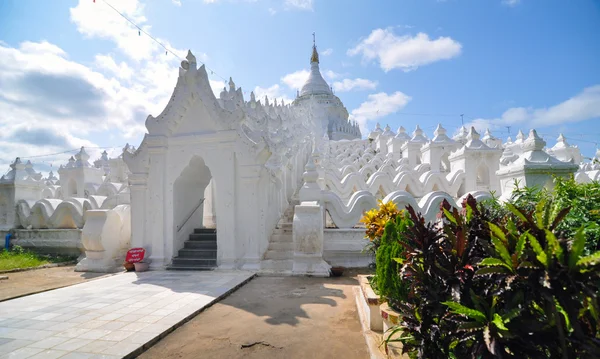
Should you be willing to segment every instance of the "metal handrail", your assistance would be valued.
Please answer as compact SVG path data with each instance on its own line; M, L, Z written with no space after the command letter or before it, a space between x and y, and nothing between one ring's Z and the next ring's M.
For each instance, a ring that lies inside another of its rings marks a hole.
M191 212L181 225L177 227L177 232L179 232L187 222L204 202L205 198L201 198L199 202L195 208Z

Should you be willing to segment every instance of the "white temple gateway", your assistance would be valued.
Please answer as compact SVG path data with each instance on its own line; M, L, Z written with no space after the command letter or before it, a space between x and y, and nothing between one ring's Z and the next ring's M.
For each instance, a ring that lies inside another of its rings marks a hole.
M469 192L479 199L489 197L491 191L502 198L509 198L516 179L523 185L552 186L552 175L566 176L572 173L582 183L600 179L600 165L583 162L578 148L568 144L562 134L554 147L547 149L535 130L503 143L487 130L483 137L473 129L460 128L457 135L451 138L440 124L430 140L417 124L411 135L401 126L396 133L388 126L383 129L379 126L364 140L356 123L348 120L348 112L320 74L318 53L313 46L310 77L292 104L256 100L253 93L247 102L232 80L216 99L203 66L199 68L191 51L181 64L177 83L169 103L158 117L149 116L146 121L147 133L138 148L126 146L120 158L109 159L105 153L92 165L84 148L54 175L44 178L27 163L15 160L9 173L0 179L0 228L5 232L12 231L14 244L49 252L69 252L81 254L77 270L108 272L120 270L127 248L144 247L152 269L239 269L257 271L264 274L327 276L331 265L351 267L365 266L373 260L363 251L366 241L358 222L365 211L377 206L377 199L394 202L401 207L409 204L421 211L427 220L434 220L444 198L455 206Z

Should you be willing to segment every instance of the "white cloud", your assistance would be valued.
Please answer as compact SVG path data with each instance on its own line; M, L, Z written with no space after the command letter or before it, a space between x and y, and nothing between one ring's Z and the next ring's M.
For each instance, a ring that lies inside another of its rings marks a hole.
M275 15L277 12L275 9L270 7L269 9L268 7L268 13L269 11L270 15Z
M370 89L372 90L376 88L379 82L360 78L354 79L343 79L342 81L334 82L333 85L334 90L338 92L345 92L353 90L365 90Z
M450 59L457 56L461 53L462 45L458 42L449 37L440 37L434 40L430 39L428 35L424 33L419 33L414 36L407 35L397 36L389 29L377 29L372 31L370 35L359 43L356 47L349 49L347 53L351 56L362 55L363 60L368 61L377 59L382 69L387 72L393 69L400 69L404 71L410 71L424 65L430 64L437 61Z
M332 80L336 79L342 76L342 75L333 71L329 70L325 70L323 73L324 76Z
M563 124L580 122L596 118L600 118L600 85L595 85L585 89L576 95L556 105L547 108L517 107L510 108L503 113L500 118L490 119L485 119L479 118L472 121L469 125L475 127L479 130L487 128L493 128L506 126L543 127Z
M326 56L328 56L332 54L334 50L331 48L329 48L321 52L321 55Z
M304 84L308 78L310 71L306 70L301 70L288 74L281 78L281 81L285 84L290 88L295 90L301 88Z
M313 9L313 0L285 0L285 5L288 9L289 8L304 10L308 10L312 11Z
M181 0L172 0L172 3L177 6L181 6L182 5Z
M411 98L411 97L399 91L389 95L383 92L369 95L367 101L363 102L360 106L351 112L351 119L355 120L359 123L362 134L368 134L368 122L373 121L398 111L407 105Z
M111 55L105 55L97 54L95 57L95 63L99 68L103 69L108 70L122 79L130 79L133 73L131 68L127 63L123 62L117 64Z
M107 54L96 54L91 63L85 65L72 60L64 50L49 42L24 42L15 47L0 42L0 83L6 86L0 86L0 164L6 164L17 156L25 157L85 146L92 157L96 155L92 147L128 141L137 142L146 131L144 123L148 114L158 115L167 103L177 79L179 59L171 54L166 55L162 48L143 34L139 36L135 29L104 3L81 0L76 6L70 9L71 19L84 38L101 38L114 42L115 50ZM114 5L148 32L142 6L137 0L124 0ZM213 90L218 93L225 84L221 81L210 80ZM64 162L68 156L43 157L44 162L59 158ZM196 53L197 60L206 61L206 54ZM185 54L184 50L172 49L177 53ZM169 44L161 40L166 45L171 48Z
M517 6L520 2L520 0L502 0L502 4L506 5L507 6L512 7Z
M256 86L253 91L255 95L257 101L260 100L264 105L264 99L266 95L269 99L270 103L273 103L273 99L277 99L279 104L282 99L286 105L293 101L285 94L283 93L281 88L277 83L267 88L263 88L259 86Z

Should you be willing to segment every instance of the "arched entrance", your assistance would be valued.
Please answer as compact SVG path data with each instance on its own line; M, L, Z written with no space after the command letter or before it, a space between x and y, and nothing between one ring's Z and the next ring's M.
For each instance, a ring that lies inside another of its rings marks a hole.
M174 256L170 269L208 269L216 267L217 250L216 231L216 220L213 220L214 208L215 203L213 178L210 170L201 156L194 156L173 184L173 221L174 241L173 250Z

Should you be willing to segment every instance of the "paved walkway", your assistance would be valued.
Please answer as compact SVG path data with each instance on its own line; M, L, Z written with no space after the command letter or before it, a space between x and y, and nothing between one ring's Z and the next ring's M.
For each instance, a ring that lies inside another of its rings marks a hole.
M201 272L151 271L140 273L125 273L63 288L7 301L0 303L0 358L40 358L47 359L112 358L133 357L171 331L187 319L252 277L252 272Z

